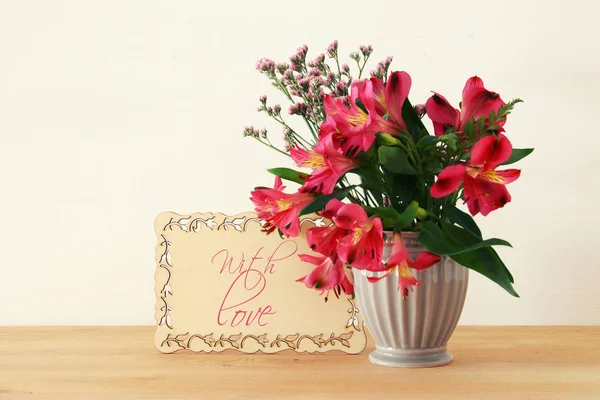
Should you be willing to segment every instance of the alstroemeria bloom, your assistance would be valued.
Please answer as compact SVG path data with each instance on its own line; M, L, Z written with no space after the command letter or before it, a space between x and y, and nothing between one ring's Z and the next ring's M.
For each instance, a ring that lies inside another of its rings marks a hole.
M313 227L307 230L307 242L312 250L329 257L335 257L339 241L350 232L349 230L341 228L332 223L331 225L323 227ZM332 199L327 204L325 210L319 213L321 216L330 220L335 216L344 203L337 199Z
M511 169L496 171L495 168L508 159L512 152L512 146L510 142L502 133L497 136L487 136L479 140L473 147L469 164L460 164L447 167L441 171L436 182L432 187L430 192L432 197L439 198L449 195L459 188L464 182L464 197L470 212L473 216L480 212L484 217L492 211L502 207L507 203L511 201L511 197L507 190L505 185L514 181L520 176L520 169Z
M299 257L302 261L308 262L316 266L309 274L297 280L299 282L303 282L307 287L317 289L323 291L334 289L338 286L347 294L352 294L354 291L353 285L348 278L343 263L339 260L335 260L329 257L321 257L304 254L300 254Z
M456 133L462 131L466 123L474 118L476 120L482 117L486 117L492 110L497 111L500 107L505 105L499 94L485 89L483 81L479 77L473 76L467 81L463 90L462 97L461 107L460 111L451 106L449 102L437 92L426 101L426 110L427 114L433 122L435 135L440 136L444 134L448 127L452 127ZM497 124L502 127L505 121L498 121Z
M359 165L359 160L354 159L347 157L342 154L334 147L332 136L327 136L320 139L313 151L309 151L296 147L290 149L291 156L298 166L313 169L313 171L299 190L303 192L326 194L332 193L338 180L346 173Z
M392 255L388 261L385 269L386 273L380 277L368 277L369 282L376 282L390 275L396 269L398 269L398 290L401 291L403 297L405 300L408 294L408 289L421 284L419 282L409 269L423 270L436 264L441 260L440 256L434 254L426 251L419 253L415 260L411 259L403 241L402 237L400 233L394 232L393 239Z
M319 136L322 137L331 135L336 147L341 149L343 153L350 156L354 156L361 151L367 151L373 144L375 140L375 134L380 131L377 121L376 115L370 114L357 105L357 100L364 104L369 104L373 102L372 85L371 81L366 81L353 83L351 90L350 103L350 109L340 98L335 98L330 95L326 95L324 99L323 105L327 118L320 128Z
M265 221L264 229L268 234L279 228L286 236L298 236L300 229L299 212L307 205L314 200L314 196L308 193L304 193L300 192L292 194L283 193L284 187L280 177L275 177L274 189L266 188L258 188L251 192L251 200L255 206L259 218Z
M369 218L363 208L357 204L345 204L339 208L332 220L338 228L347 230L348 232L344 237L339 240L337 248L337 253L340 259L358 269L380 269L382 257L383 243L383 229L381 220L376 217Z
M381 131L393 135L398 135L408 131L407 127L402 117L402 108L408 96L412 82L410 75L403 71L392 72L385 85L379 78L371 78L372 92L373 101L364 103L369 112L377 115L377 122Z

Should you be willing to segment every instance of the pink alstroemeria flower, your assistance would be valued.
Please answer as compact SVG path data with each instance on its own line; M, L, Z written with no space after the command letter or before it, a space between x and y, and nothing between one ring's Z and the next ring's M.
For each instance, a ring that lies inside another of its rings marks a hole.
M342 229L334 224L323 227L313 227L307 230L307 242L312 250L329 257L335 257L339 241L350 232L346 229ZM325 209L318 214L327 219L332 220L344 203L336 199L332 199L327 204Z
M412 291L413 286L419 286L419 282L410 270L410 268L421 271L428 268L436 264L441 260L440 256L434 254L426 251L421 252L414 261L411 259L403 241L402 237L400 233L394 232L393 239L392 255L388 261L385 269L386 273L380 277L368 277L369 282L376 282L390 275L396 269L398 269L398 290L402 293L402 297L406 300L409 287Z
M377 121L376 115L370 114L357 105L357 100L364 104L368 110L367 105L373 103L373 91L371 81L365 81L354 83L351 88L350 107L348 108L344 102L340 98L335 98L330 95L325 96L323 105L326 115L326 120L320 127L319 137L331 136L336 147L341 149L343 153L354 158L361 151L368 151L375 141L375 134L380 131Z
M385 85L379 78L371 78L373 102L364 103L370 113L374 113L381 132L384 132L393 135L397 135L408 132L407 127L402 117L402 108L408 96L412 82L410 75L403 71L396 71L390 75ZM387 119L384 117L387 113Z
M449 102L441 95L436 93L427 100L426 105L426 113L433 122L435 135L440 136L444 134L448 127L452 127L457 133L463 131L465 124L474 118L476 120L482 117L486 117L493 110L497 112L500 107L505 105L499 94L485 89L483 81L479 77L474 76L467 81L463 90L462 97L461 107L460 111L451 106ZM497 124L502 127L505 121L498 121Z
M349 264L358 269L376 270L380 269L381 265L383 245L383 229L381 220L376 217L369 218L363 208L357 204L343 204L332 219L336 226L347 231L346 235L339 240L337 248L337 254L342 261Z
M298 282L302 282L308 287L323 291L334 289L338 286L347 294L352 294L354 290L353 286L345 272L344 264L339 259L335 260L329 257L321 257L304 254L300 254L299 257L302 261L308 262L316 266L309 274L297 280Z
M274 189L266 188L258 188L251 192L251 200L255 206L259 218L265 221L263 228L268 234L279 228L285 235L293 237L299 235L300 227L299 212L307 205L314 200L314 196L308 193L304 193L300 192L292 194L288 194L283 192L285 188L280 177L275 177Z
M334 146L332 137L330 135L320 139L313 151L304 150L298 147L294 147L290 149L290 153L293 159L298 166L313 169L313 171L299 190L304 192L324 194L328 194L332 193L338 180L347 172L358 167L360 161L352 158L347 157L340 153Z
M442 170L430 191L432 197L437 198L445 197L457 190L464 182L464 197L470 213L474 216L480 212L484 217L492 211L502 207L507 203L511 201L511 197L505 185L514 181L520 176L520 169L510 169L498 171L494 169L508 159L512 153L512 146L510 142L502 133L497 136L486 136L479 140L473 147L469 164L464 163L447 167Z

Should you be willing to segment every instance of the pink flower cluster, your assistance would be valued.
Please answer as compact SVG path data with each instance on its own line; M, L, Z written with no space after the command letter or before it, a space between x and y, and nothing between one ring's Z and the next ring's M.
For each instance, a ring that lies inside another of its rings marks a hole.
M514 181L520 176L520 170L512 169L497 171L497 167L509 159L512 153L512 143L500 132L497 136L486 136L477 141L472 150L469 162L448 166L441 171L436 182L431 189L431 196L435 198L445 197L456 191L463 183L465 200L472 216L480 213L485 216L511 201L511 197L505 185ZM496 111L505 104L497 93L485 89L483 82L479 77L472 77L467 82L463 90L463 97L460 110L454 109L444 97L436 93L427 101L426 106L427 114L433 122L435 134L441 137L449 127L458 132L463 132L466 124L472 120L485 119L484 127L488 124L487 117L491 111ZM495 123L502 128L505 121L501 120ZM459 134L459 138L465 139L463 134Z
M297 146L290 149L290 154L298 166L313 170L296 194L283 194L280 178L276 180L275 189L259 188L252 192L252 199L260 218L266 221L266 229L269 233L278 227L284 235L293 236L299 234L299 211L310 202L315 194L331 194L341 177L360 165L359 154L368 151L374 142L376 133L387 132L393 135L405 134L407 129L402 117L401 108L408 95L411 84L410 76L404 72L393 72L386 84L376 78L354 83L351 89L350 108L341 100L329 95L325 96L324 107L327 118L320 128L318 142L313 150L305 150ZM316 265L314 271L301 279L309 287L325 290L340 286L346 294L353 289L345 272L346 266L373 271L389 271L391 267L384 265L382 260L383 230L381 219L368 216L363 207L357 204L345 204L333 198L320 215L332 221L333 225L326 227L315 227L307 230L307 239L311 248L323 256L319 258L303 254L302 259ZM414 283L404 270L400 277L399 287L403 290ZM394 266L405 266L408 261L405 257ZM426 260L440 260L431 254ZM397 252L403 252L404 248L398 248Z
M313 265L313 271L298 280L309 287L323 291L352 293L353 287L347 272L350 267L374 272L383 277L397 272L399 289L405 297L411 288L420 284L410 270L424 270L440 261L439 255L424 251L412 258L402 239L402 230L421 232L419 239L426 248L451 257L464 254L464 265L479 271L492 262L488 276L505 288L511 288L512 278L499 258L487 257L492 241L484 241L474 221L455 207L458 200L464 200L471 215L487 215L512 201L506 186L520 177L520 170L499 168L527 156L533 149L513 149L504 129L506 118L519 99L506 104L497 93L486 89L482 80L475 76L468 79L464 87L459 108L453 107L443 95L434 92L424 104L412 105L408 98L412 83L410 75L403 71L388 72L393 58L388 57L377 64L368 80L360 78L373 51L372 46L362 46L350 55L358 70L358 80L352 78L350 66L340 63L338 41L333 41L322 54L307 60L308 46L302 46L284 63L262 58L255 65L291 103L287 111L304 119L311 137L300 136L284 118L281 105L268 105L266 96L259 97L260 110L282 125L285 149L278 148L270 141L265 130L246 127L244 134L291 158L304 172L281 168L270 171L300 185L295 193L285 193L281 177L276 177L274 188L256 188L250 196L267 233L277 230L283 235L296 236L300 234L300 214L316 212L331 224L307 229L306 238L314 254L303 254L299 258ZM393 255L385 262L383 258L383 228L393 231ZM421 120L426 115L432 121L434 133L430 135ZM359 178L353 186L346 177L350 172ZM474 242L482 243L475 253ZM341 202L346 197L350 203Z

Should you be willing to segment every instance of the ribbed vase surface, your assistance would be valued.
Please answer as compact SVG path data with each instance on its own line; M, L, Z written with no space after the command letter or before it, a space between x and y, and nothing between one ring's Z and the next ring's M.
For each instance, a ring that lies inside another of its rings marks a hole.
M453 361L453 357L446 349L446 345L458 322L464 305L468 283L468 269L458 264L448 257L442 257L441 262L423 271L410 270L420 282L404 301L398 289L398 271L375 283L368 282L367 276L377 276L377 273L353 269L355 292L360 311L376 343L376 349L369 356L369 360L376 364L394 367L429 367L445 365ZM417 241L417 233L403 233L404 242L413 260L424 249ZM385 261L392 255L391 234L387 233L383 255Z

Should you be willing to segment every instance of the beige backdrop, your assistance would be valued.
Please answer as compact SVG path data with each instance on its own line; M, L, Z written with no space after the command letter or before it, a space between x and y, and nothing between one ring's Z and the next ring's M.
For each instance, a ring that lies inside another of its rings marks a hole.
M347 54L361 44L374 44L373 61L393 54L393 68L406 70L414 77L410 100L423 103L433 90L441 93L457 107L465 80L478 73L489 88L500 91L504 99L523 98L505 128L515 147L537 146L536 153L518 165L524 169L520 179L508 186L514 200L506 208L478 220L486 236L508 239L515 249L501 248L501 254L514 274L521 299L514 299L488 280L472 274L461 324L600 324L600 305L597 245L600 217L594 206L600 203L597 171L600 56L599 2L590 0L505 0L500 3L464 0L417 2L376 0L306 0L301 2L254 0L207 1L5 0L0 2L0 206L2 211L0 317L1 325L150 325L154 323L154 217L164 209L187 213L205 210L233 214L252 209L248 194L254 186L273 183L266 167L290 166L289 160L240 135L245 125L266 126L277 143L280 130L255 111L260 94L269 94L269 102L280 101L265 78L253 69L256 59L266 56L283 61L305 42L313 55L324 50L332 38L340 41L340 53ZM303 130L299 121L289 118L292 125Z

